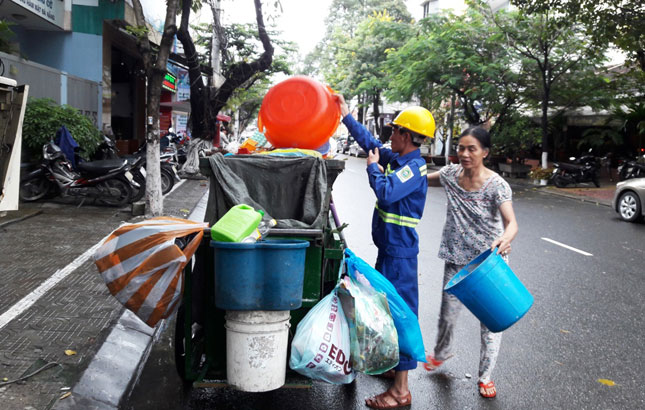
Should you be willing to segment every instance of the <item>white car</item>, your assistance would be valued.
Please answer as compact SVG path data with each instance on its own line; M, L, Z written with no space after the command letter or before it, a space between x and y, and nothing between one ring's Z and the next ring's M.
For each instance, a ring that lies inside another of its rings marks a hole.
M619 215L621 219L630 222L634 222L642 218L645 214L645 178L635 178L617 183L616 189L612 203L613 208Z
M349 155L359 157L359 156L366 157L367 157L367 153L359 146L357 142L355 142L350 145L349 150Z

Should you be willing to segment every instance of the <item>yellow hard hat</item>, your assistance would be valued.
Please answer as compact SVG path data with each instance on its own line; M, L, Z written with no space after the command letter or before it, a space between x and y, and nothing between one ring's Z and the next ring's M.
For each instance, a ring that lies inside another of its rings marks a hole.
M429 110L419 106L413 106L405 109L398 114L392 123L427 137L434 138L435 128L435 121Z

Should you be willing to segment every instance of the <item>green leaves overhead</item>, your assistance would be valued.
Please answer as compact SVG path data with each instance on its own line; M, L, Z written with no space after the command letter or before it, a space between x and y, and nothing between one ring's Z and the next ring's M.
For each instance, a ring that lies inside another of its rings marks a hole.
M384 64L388 55L402 45L410 35L412 19L403 0L333 0L326 19L327 31L325 38L312 53L305 58L305 73L312 75L321 75L329 85L349 98L358 97L359 103L359 119L361 119L363 108L370 103L376 108L374 115L377 116L383 90L388 85L385 76Z
M480 124L508 112L510 108L519 103L518 91L521 86L522 66L514 64L512 51L504 45L502 31L487 21L484 16L475 9L470 9L464 15L455 15L451 13L435 14L419 22L416 28L416 35L411 37L404 46L389 55L387 66L390 88L386 94L389 98L404 101L409 100L415 97L431 110L437 110L452 94L456 95L466 121L472 124Z
M645 72L645 3L641 0L569 0L565 1L557 0L512 0L511 2L523 12L529 15L538 15L550 12L557 13L563 17L563 21L575 21L582 24L587 33L593 41L599 44L611 43L626 53L629 59L638 63L641 70Z
M399 12L397 1L335 0L330 10L327 35L314 53L307 57L311 73L322 73L329 84L349 98L357 97L360 109L371 104L374 115L378 115L378 102L382 96L391 101L420 104L431 110L440 126L450 108L450 100L454 95L457 116L469 124L489 124L493 135L498 134L504 150L524 149L541 141L545 152L563 114L579 108L605 109L617 98L628 101L643 94L643 75L608 69L606 55L608 41L618 44L631 38L639 38L641 47L645 24L641 24L643 5L635 0L611 0L596 2L589 0L548 1L514 0L514 4L529 3L534 7L515 11L504 10L492 12L487 1L468 0L464 13L438 12L418 22ZM604 41L588 27L598 27L602 19L615 22L619 34ZM628 8L625 16L610 15L619 3ZM537 130L538 121L529 122L528 117L540 118ZM593 13L597 13L599 21L593 22Z

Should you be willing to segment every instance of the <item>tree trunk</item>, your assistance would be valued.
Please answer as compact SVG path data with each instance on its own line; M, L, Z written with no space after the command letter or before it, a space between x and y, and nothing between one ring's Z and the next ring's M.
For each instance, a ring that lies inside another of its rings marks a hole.
M372 102L373 104L373 115L375 127L375 133L378 139L379 137L380 139L380 131L381 129L379 121L380 113L380 106L379 108L380 100L380 92L377 91L373 96Z
M541 120L542 144L542 150L541 165L543 169L548 168L548 152L549 148L548 129L548 109L550 97L550 83L548 77L548 60L545 55L545 63L542 75L543 87L543 97L541 107L542 111Z
M221 45L223 41L223 37L220 17L221 13L221 0L209 0L213 17L213 26L211 54L211 66L213 70L213 74L211 86L216 87L221 86L221 74L222 70L221 63Z
M637 60L642 71L645 72L645 50L641 49L636 52L637 58Z
M192 3L192 0L184 0L182 3L182 10L181 23L177 33L177 37L183 46L188 68L190 87L190 100L191 110L190 119L191 137L194 139L202 139L207 137L204 121L206 105L206 88L202 78L197 51L189 32L189 20Z
M161 85L167 70L167 63L173 39L177 30L176 23L176 17L179 0L166 0L167 7L161 42L155 59L153 59L153 52L146 32L137 38L137 46L142 58L147 80L147 102L146 106L147 116L146 141L147 145L146 156L146 217L160 216L163 212L163 200L161 190L160 157L160 137L159 126ZM133 0L133 6L138 27L146 27L146 24L140 0Z
M545 97L542 102L541 128L542 132L542 152L541 165L544 170L548 167L548 104L548 100L547 93L545 88Z
M454 127L455 103L456 95L453 93L451 96L451 105L449 121L449 133L443 148L445 156L445 163L446 165L450 164L449 155L450 157L451 152L450 148L452 144L454 137L453 133Z

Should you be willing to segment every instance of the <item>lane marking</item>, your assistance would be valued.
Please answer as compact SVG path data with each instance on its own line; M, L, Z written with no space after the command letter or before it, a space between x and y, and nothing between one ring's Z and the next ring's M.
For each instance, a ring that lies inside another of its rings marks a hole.
M90 256L94 254L101 244L102 240L96 244L81 255L68 265L62 269L58 270L50 277L42 283L34 290L23 298L0 316L0 330L6 326L10 322L29 308L47 292L64 279L81 265L88 260Z
M35 289L11 307L0 316L0 330L17 317L28 309L50 290L89 259L96 251L102 243L103 239L87 250L68 265L62 269L56 271L53 275L43 282ZM167 196L184 183L187 180L183 179L180 182L176 183L172 190L168 192Z
M585 256L593 256L593 254L586 252L570 246L554 240L548 238L542 237L541 239L554 244L570 250L581 254Z

